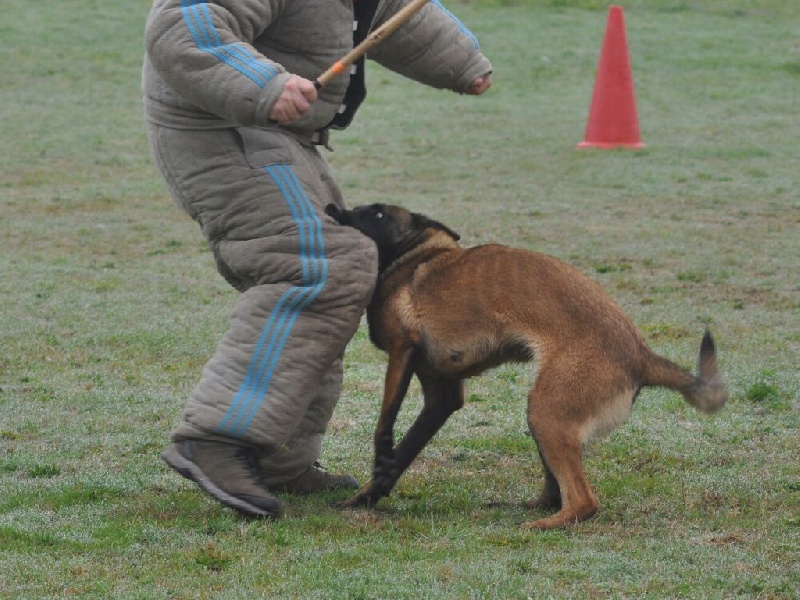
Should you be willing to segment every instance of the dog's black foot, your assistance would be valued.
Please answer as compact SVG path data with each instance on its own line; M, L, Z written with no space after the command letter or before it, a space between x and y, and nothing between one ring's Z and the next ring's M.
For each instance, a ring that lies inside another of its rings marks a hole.
M383 493L379 484L373 479L364 485L354 496L339 503L338 506L342 508L370 507L376 504L382 498L388 494Z
M368 508L374 505L378 500L373 498L371 494L363 494L360 492L348 499L347 499L336 504L337 508L355 508L364 507Z

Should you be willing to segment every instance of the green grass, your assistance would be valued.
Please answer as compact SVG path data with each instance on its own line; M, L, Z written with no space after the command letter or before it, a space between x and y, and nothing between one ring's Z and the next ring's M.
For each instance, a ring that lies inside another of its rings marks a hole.
M552 253L582 268L620 301L658 351L691 367L705 325L714 330L732 398L726 410L712 418L701 417L670 392L649 389L640 396L629 424L588 452L585 465L602 505L596 518L566 531L535 533L517 527L532 516L519 503L537 493L542 472L533 442L525 433L524 400L530 377L525 366L506 366L469 383L466 409L455 415L386 500L373 510L341 511L330 506L340 495L286 499L287 517L275 523L243 522L166 469L158 458L187 396L224 329L235 294L222 280L195 225L174 207L150 160L143 129L138 86L147 0L122 5L75 0L46 3L9 0L0 23L0 241L0 598L234 598L800 598L800 277L799 144L800 8L782 0L635 1L625 5L644 151L579 151L605 22L605 2L490 0L448 4L479 36L495 67L495 87L481 99L422 89L372 65L369 71L370 98L352 128L334 137L330 160L352 205L385 200L425 212L459 230L468 246L493 240ZM345 392L332 421L322 458L326 464L367 478L384 362L361 328L347 353ZM408 425L421 400L415 385L399 425Z

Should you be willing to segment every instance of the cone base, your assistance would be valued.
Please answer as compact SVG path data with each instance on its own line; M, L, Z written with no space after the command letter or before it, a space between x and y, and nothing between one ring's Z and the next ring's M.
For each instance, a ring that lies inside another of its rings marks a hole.
M611 149L615 148L638 149L642 149L646 148L646 144L639 142L617 142L613 143L609 142L594 142L584 141L577 144L577 148L581 149L592 148Z

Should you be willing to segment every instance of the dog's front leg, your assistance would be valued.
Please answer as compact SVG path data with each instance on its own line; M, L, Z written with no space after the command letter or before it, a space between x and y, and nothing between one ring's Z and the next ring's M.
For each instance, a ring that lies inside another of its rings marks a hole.
M417 374L421 382L424 399L423 409L394 450L394 467L398 472L397 478L408 467L454 412L461 408L464 404L464 389L462 380L444 378L434 372L419 370Z
M348 507L374 504L380 499L390 493L403 469L398 469L395 463L393 429L400 407L405 396L413 373L414 345L408 345L389 350L389 358L384 385L384 393L380 416L375 432L374 439L375 456L372 479L359 490L353 497L341 504Z

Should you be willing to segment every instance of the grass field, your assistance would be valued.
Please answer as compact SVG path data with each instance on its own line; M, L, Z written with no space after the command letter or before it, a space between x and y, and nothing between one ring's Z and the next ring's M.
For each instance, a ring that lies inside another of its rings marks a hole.
M0 598L321 598L354 599L483 598L799 598L800 585L800 6L781 0L641 0L624 4L645 151L580 151L608 5L594 0L448 2L479 37L495 68L495 88L479 99L420 88L374 66L369 71L370 98L352 128L334 137L330 160L352 205L385 200L425 212L458 230L467 245L496 241L547 252L568 260L597 280L626 308L655 350L691 367L705 325L714 331L731 396L727 409L710 419L691 411L676 394L650 389L641 395L628 424L586 454L587 471L602 505L596 518L568 530L538 533L518 529L530 516L520 503L538 492L542 470L523 417L529 377L526 366L505 366L468 384L469 405L454 416L388 498L373 510L339 511L330 505L341 496L286 498L287 516L275 523L243 522L165 468L158 456L187 396L223 331L235 294L214 271L213 261L196 227L172 203L149 158L140 107L139 75L147 0L127 2L5 0L0 28L0 298ZM368 477L384 361L360 329L347 353L345 392L332 421L321 460L332 467ZM420 403L416 387L400 422L406 426Z

